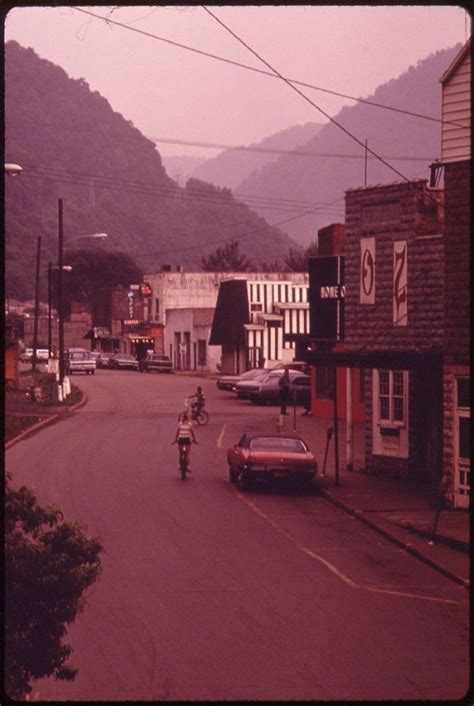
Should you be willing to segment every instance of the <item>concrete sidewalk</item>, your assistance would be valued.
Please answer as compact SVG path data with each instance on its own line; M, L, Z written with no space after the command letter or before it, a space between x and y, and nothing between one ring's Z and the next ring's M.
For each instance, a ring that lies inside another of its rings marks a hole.
M286 432L296 430L307 442L317 457L319 468L316 484L325 498L353 516L417 558L461 585L468 588L470 573L470 523L468 510L437 509L437 498L433 496L433 491L405 479L385 477L364 472L364 448L362 424L355 424L353 438L353 471L346 470L346 447L345 424L339 423L339 486L336 485L334 455L334 433L329 443L325 476L321 476L327 439L326 432L332 420L321 420L301 415L301 409L297 409L296 419L292 412L284 419Z

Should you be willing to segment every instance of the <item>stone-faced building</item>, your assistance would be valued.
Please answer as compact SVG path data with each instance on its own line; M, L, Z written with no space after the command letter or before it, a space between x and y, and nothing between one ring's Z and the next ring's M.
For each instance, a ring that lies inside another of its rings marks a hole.
M316 338L316 344L306 357L315 366L336 366L337 370L358 368L362 379L360 402L364 405L365 467L368 472L396 475L428 484L434 497L438 489L442 468L442 376L444 260L443 213L443 191L428 188L426 179L406 182L351 189L346 192L346 224L343 261L338 268L344 271L344 337L332 336L332 344L325 346L320 333ZM315 320L311 331L319 329Z
M443 450L445 491L448 501L456 507L468 507L470 488L470 300L471 295L470 282L470 231L472 159L471 154L471 40L469 40L440 79L442 87L442 107L441 162L444 173L445 201L445 282L444 329L445 333L443 377L444 391L444 425Z

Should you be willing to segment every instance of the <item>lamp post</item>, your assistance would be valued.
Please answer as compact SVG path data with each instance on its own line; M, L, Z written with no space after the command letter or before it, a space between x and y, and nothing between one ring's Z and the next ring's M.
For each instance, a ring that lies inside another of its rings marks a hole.
M35 308L34 319L33 342L32 371L36 371L37 358L38 336L39 306L39 290L40 268L41 246L41 236L38 236L37 241L36 271L35 288Z
M63 199L59 199L58 202L58 291L58 337L59 359L59 385L62 387L64 380L64 371L65 365L64 356L65 352L64 347L64 322L63 299L63 263L64 243L63 220ZM96 234L74 236L67 241L70 242L74 240L85 238L88 239L104 239L108 237L106 233L94 233Z
M48 263L48 357L51 358L52 356L52 269L58 269L58 264L53 264L50 260ZM63 265L63 271L72 271L72 267L67 265Z

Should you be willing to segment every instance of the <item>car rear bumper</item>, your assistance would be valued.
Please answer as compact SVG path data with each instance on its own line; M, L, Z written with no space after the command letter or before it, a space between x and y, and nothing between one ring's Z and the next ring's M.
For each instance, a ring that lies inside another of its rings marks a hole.
M256 469L249 469L244 471L249 481L259 481L270 482L284 480L292 480L310 482L316 475L316 470L309 470L281 467L283 468L269 468L264 470Z

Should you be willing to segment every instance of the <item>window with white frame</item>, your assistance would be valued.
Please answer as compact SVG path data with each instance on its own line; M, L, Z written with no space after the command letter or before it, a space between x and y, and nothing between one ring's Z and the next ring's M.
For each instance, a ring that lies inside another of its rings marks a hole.
M379 370L378 407L378 411L379 421L384 424L391 424L402 427L405 423L406 395L406 389L404 371Z

